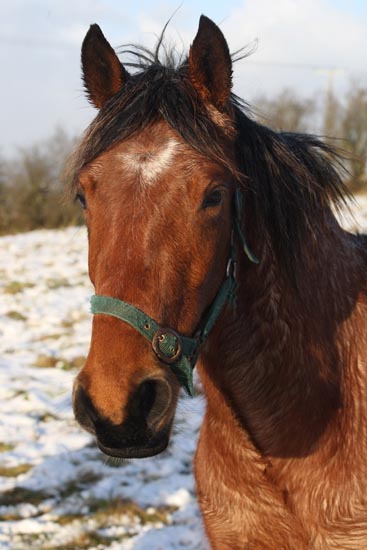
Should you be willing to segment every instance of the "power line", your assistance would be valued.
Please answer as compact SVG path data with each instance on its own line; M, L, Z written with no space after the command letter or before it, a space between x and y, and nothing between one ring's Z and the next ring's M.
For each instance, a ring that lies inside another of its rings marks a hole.
M69 43L62 41L42 39L36 39L28 37L4 36L0 36L0 42L16 46L36 48L59 49L74 49L74 46Z

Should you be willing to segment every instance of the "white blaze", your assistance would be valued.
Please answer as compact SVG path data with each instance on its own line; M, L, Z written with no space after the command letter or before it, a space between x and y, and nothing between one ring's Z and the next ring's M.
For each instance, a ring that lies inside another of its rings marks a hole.
M122 158L125 164L125 168L132 171L140 177L143 184L148 185L152 185L164 171L170 167L173 161L178 144L177 140L171 139L159 148L154 147L148 151L136 151L122 154Z

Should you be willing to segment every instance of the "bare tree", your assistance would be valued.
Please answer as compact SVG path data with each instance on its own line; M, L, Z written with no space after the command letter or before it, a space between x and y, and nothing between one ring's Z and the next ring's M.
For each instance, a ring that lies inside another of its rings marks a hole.
M309 132L312 124L312 118L316 109L316 102L312 99L305 99L300 97L293 91L289 89L285 89L277 96L273 99L269 99L263 96L254 101L256 112L260 115L259 118L264 119L265 123L274 129L283 131L300 132Z
M342 105L335 96L331 87L330 87L328 91L326 96L326 100L324 108L323 127L323 132L325 139L335 145L335 138L339 138L342 137L341 121L343 114L343 110Z
M38 228L51 228L58 227L81 221L80 210L70 201L63 200L65 183L63 176L64 166L73 146L74 140L70 139L59 127L50 139L44 143L21 149L13 161L6 163L3 186L0 179L0 201L3 205L4 214L0 223L0 232L26 231Z
M366 179L367 157L367 89L357 85L353 85L347 97L347 100L343 115L341 127L342 127L342 135L347 147L351 154L351 158L349 162L351 179L350 186L354 189L359 189L367 183Z
M3 232L5 228L9 225L9 217L8 200L8 196L6 184L6 173L5 162L2 156L0 156L0 232Z

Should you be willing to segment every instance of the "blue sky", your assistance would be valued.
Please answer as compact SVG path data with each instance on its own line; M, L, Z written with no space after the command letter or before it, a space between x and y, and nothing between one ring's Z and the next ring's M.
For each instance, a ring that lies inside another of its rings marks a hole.
M80 133L95 114L84 97L80 76L80 46L90 23L99 23L105 35L114 47L127 42L139 42L149 46L153 45L157 33L179 5L179 0L156 1L138 0L128 2L121 0L6 0L2 2L2 14L0 22L0 64L2 71L0 94L0 117L2 131L0 135L0 151L7 155L20 146L25 146L48 137L58 123L71 134ZM188 47L195 35L200 14L204 13L220 25L232 50L258 39L257 51L248 59L235 66L234 91L249 101L264 93L270 97L288 87L305 96L326 94L332 68L334 90L341 98L353 78L367 84L367 0L228 0L224 2L204 0L185 0L170 25L168 36L170 40Z

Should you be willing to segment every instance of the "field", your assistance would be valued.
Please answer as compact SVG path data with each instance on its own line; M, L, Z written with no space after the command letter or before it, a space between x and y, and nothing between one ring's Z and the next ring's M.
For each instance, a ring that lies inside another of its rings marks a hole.
M85 228L70 228L62 231L40 231L0 238L0 497L0 550L78 550L82 549L139 550L203 550L206 545L196 501L192 467L192 460L204 408L203 397L188 398L182 394L176 417L174 432L169 448L160 456L148 459L115 463L100 453L91 437L79 428L73 418L70 395L74 377L83 363L88 349L91 326L89 298L93 291L87 275L87 250ZM362 199L353 208L355 219L345 216L342 223L352 229L367 230L367 199Z

